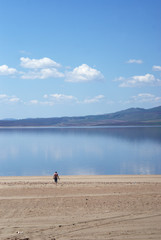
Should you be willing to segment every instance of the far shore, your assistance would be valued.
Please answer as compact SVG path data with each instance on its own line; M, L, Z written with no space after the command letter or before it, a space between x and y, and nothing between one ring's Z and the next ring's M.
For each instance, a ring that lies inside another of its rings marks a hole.
M75 128L80 128L84 129L89 128L123 128L140 127L161 127L161 123L156 123L152 124L146 123L148 124L117 124L101 125L55 125L39 126L40 125L36 126L33 125L29 126L0 126L0 129L44 129L53 128L57 129L62 128L66 129Z

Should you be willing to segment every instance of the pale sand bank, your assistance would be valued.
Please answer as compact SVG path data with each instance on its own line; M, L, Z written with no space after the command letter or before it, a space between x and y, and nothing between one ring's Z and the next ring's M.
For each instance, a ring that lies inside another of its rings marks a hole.
M60 181L56 187L52 180L52 176L34 177L0 177L0 240L44 240L48 239L53 240L96 240L103 240L107 239L112 240L138 240L136 239L144 240L153 239L157 240L161 239L161 175L113 175L111 176L60 176Z

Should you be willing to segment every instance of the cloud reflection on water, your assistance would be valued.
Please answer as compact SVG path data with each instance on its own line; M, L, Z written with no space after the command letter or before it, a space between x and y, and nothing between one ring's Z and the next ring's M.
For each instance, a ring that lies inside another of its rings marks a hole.
M47 175L52 174L54 170L58 170L62 175L71 174L69 175L77 174L81 175L94 174L161 174L161 163L160 159L161 153L161 128L157 127L138 127L120 128L114 127L116 128L60 128L26 129L0 129L0 162L1 166L0 171L0 175Z

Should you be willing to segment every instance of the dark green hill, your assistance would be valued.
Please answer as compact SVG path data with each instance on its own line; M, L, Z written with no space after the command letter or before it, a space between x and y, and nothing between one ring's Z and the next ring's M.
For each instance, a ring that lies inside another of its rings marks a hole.
M77 117L73 117L41 118L34 118L14 120L0 120L0 126L3 127L32 127L30 126L37 127L46 127L51 126L55 127L78 126L110 126L114 125L121 126L135 125L133 126L142 125L161 125L161 106L149 109L137 108L132 108L120 111L114 113L99 115L93 115Z

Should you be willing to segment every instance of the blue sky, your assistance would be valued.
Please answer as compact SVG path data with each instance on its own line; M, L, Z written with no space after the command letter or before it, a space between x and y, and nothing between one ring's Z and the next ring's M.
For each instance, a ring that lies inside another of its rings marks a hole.
M7 118L49 117L70 116L74 116L109 113L133 107L149 108L161 105L161 0L59 0L0 0L0 119Z

